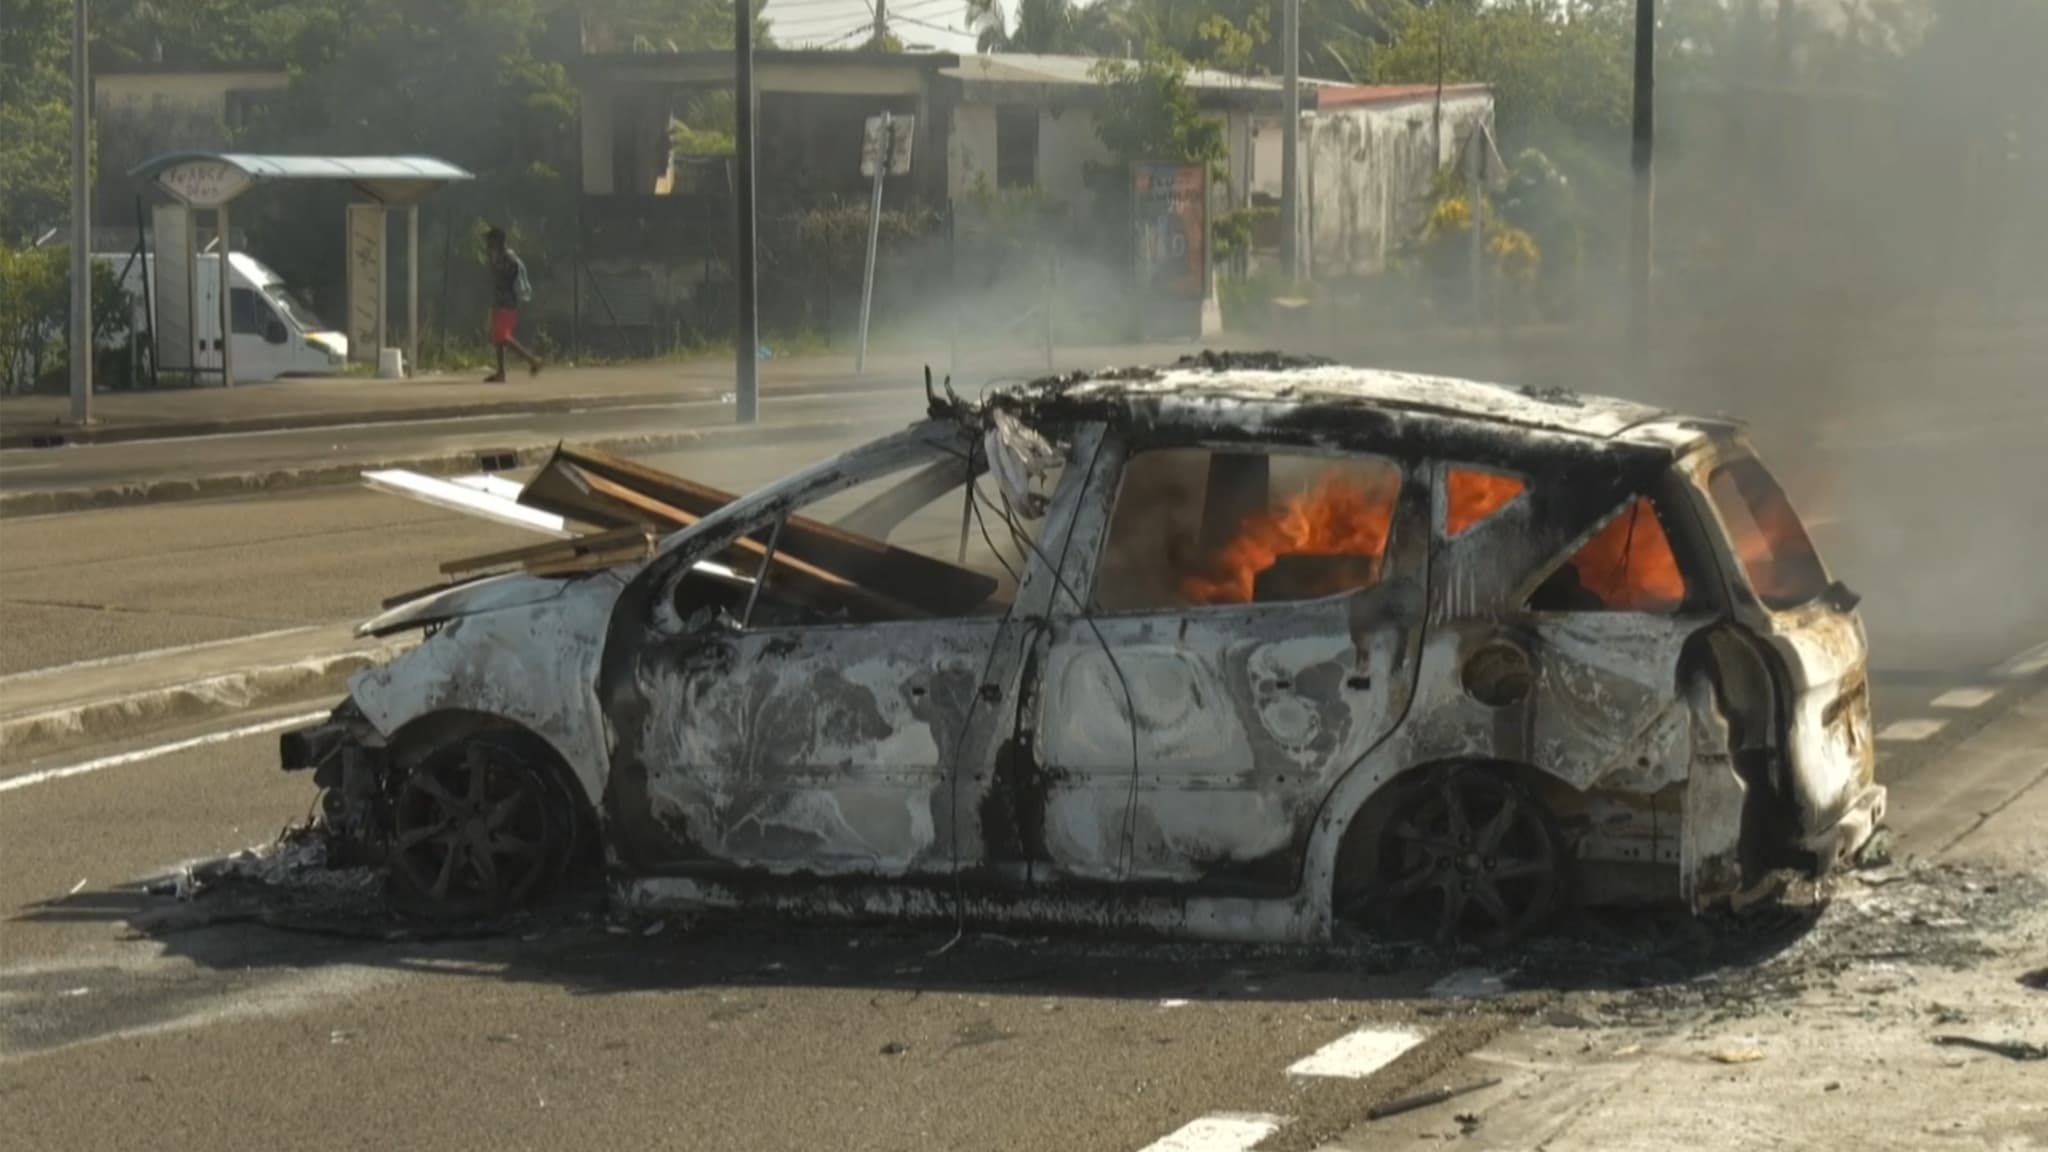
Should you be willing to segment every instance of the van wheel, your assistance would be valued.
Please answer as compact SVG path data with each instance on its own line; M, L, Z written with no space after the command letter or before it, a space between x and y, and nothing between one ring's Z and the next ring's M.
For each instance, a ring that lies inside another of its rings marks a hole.
M1562 842L1548 809L1523 784L1500 770L1472 765L1453 765L1433 770L1397 800L1370 846L1369 879L1340 910L1347 920L1365 920L1378 930L1405 938L1496 946L1544 928L1563 900L1567 882Z
M550 773L511 742L478 735L448 744L425 757L399 783L392 808L390 874L403 902L438 917L454 918L502 913L529 900L562 871L574 843L572 822L563 819Z

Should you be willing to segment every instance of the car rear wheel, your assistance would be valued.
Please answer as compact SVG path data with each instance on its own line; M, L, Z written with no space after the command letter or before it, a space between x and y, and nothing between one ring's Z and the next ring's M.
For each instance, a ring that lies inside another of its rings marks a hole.
M1547 809L1527 787L1507 773L1488 766L1454 764L1431 771L1399 795L1368 847L1367 880L1338 901L1342 919L1405 938L1495 946L1542 929L1563 901L1567 880L1562 840Z
M562 872L575 842L573 810L565 812L549 769L516 741L482 734L447 744L419 760L400 782L393 802L390 875L402 901L435 916L458 917L497 914L531 900Z

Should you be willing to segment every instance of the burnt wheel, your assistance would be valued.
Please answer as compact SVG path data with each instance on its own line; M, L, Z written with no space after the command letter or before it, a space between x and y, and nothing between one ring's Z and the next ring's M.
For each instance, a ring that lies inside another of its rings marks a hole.
M1463 764L1435 771L1400 797L1371 847L1371 880L1338 910L1346 917L1403 937L1494 946L1542 928L1562 901L1566 881L1564 852L1554 824L1544 805L1522 785L1501 772Z
M557 789L545 767L511 742L477 736L429 753L400 783L393 803L390 874L404 901L435 915L455 917L500 913L533 897L562 869L573 841L572 830L561 815Z

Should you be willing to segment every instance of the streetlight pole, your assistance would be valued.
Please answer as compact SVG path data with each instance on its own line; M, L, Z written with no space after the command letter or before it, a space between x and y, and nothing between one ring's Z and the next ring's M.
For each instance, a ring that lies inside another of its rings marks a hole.
M1635 371L1642 372L1650 366L1653 314L1651 281L1654 204L1654 87L1656 15L1656 0L1637 0L1636 7L1632 142L1633 193L1629 274L1630 308L1629 349Z
M759 334L756 271L755 158L754 124L756 107L751 0L735 0L735 170L734 190L736 213L735 272L738 311L736 337L736 422L752 424L758 419L758 364Z
M1299 166L1298 157L1300 120L1299 83L1299 34L1300 0L1283 0L1283 44L1284 60L1281 217L1280 221L1283 263L1290 285L1300 281L1299 221Z
M74 0L73 10L71 312L70 367L70 422L80 425L91 423L93 340L91 285L90 88L88 49L88 0Z

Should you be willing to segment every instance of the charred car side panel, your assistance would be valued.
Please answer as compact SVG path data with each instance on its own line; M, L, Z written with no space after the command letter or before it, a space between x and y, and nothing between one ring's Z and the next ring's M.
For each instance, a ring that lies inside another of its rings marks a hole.
M1316 939L1422 850L1433 868L1491 868L1501 836L1528 835L1509 872L1574 859L1590 874L1640 864L1697 906L1726 898L1794 846L1820 870L1865 839L1884 807L1872 780L1863 632L1838 586L1813 594L1817 562L1779 541L1790 516L1733 431L1627 404L1387 373L1215 360L1169 370L1095 374L999 391L983 405L934 402L934 418L711 511L690 512L653 558L589 576L487 582L398 610L376 626L439 628L415 652L355 680L351 702L371 731L296 741L298 761L341 740L391 740L440 715L482 715L543 739L590 801L613 868L631 880L632 898L919 915L952 912L1151 927L1235 939ZM1002 497L970 496L958 524L987 514L1025 546L1011 595L971 605L994 582L941 563L949 608L921 610L915 588L866 588L807 562L777 560L780 535L823 498L910 469L914 477L833 526L805 519L801 532L847 556L890 547L845 535L852 523L878 535L961 479L995 473ZM1118 517L1149 514L1131 486L1145 459L1185 450L1208 461L1199 560L1119 543ZM1269 530L1327 495L1372 524L1345 547ZM1268 455L1320 467L1373 456L1396 482L1268 483ZM1058 486L1025 525L1010 498L1047 451L1014 449L1016 436L1061 444ZM1200 595L1105 598L1128 579L1202 591ZM1733 521L1739 511L1768 523L1761 537Z

